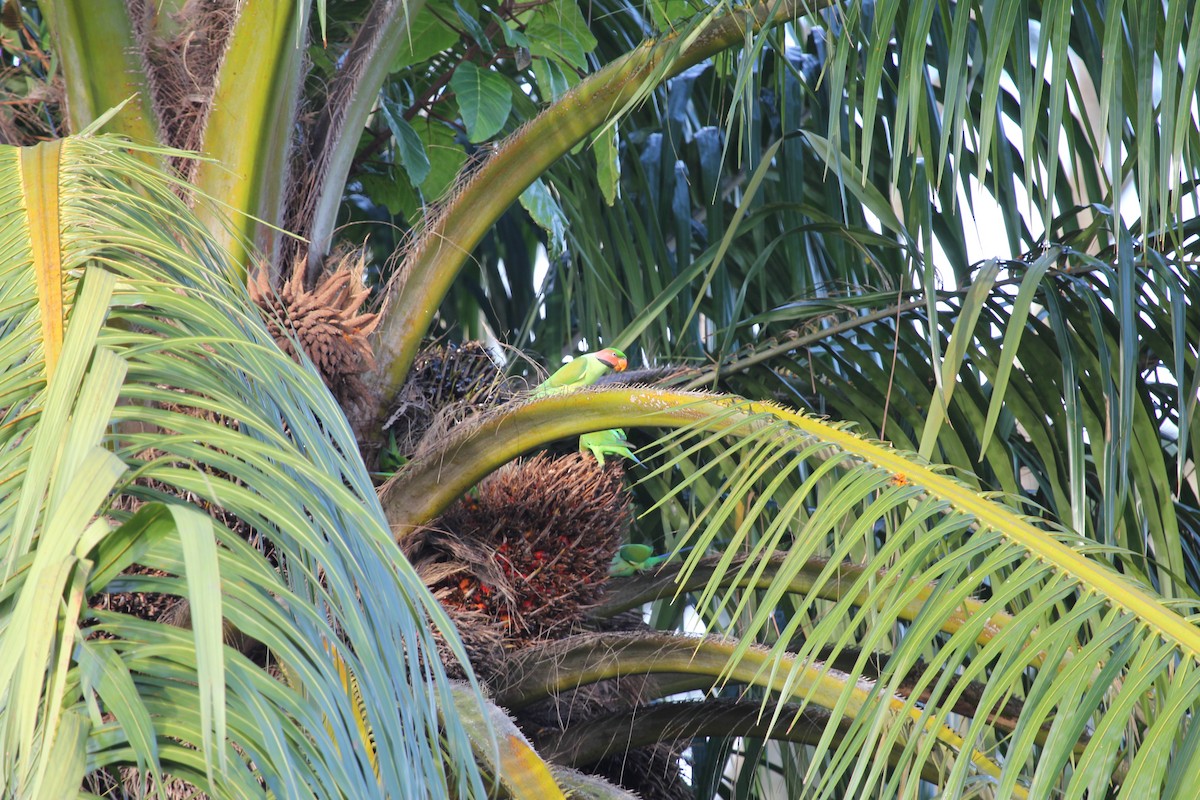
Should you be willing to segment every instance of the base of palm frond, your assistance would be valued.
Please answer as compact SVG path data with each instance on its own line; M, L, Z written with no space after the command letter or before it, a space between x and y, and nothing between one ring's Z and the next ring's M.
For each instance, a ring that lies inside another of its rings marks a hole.
M175 35L166 40L152 38L149 12L139 19L139 36L147 40L145 50L153 91L153 102L161 122L165 144L187 151L203 151L203 133L212 101L215 77L226 47L236 13L234 0L209 0L209 2L188 2L174 15ZM194 178L198 161L174 155L170 160L180 176L188 180Z
M561 739L565 730L587 729L589 724L618 710L632 709L637 704L643 689L653 682L653 678L635 674L624 679L603 681L563 693L551 701L539 704L516 715L517 725L535 742L552 742ZM682 754L689 741L665 742L637 747L620 746L599 760L588 763L571 763L572 767L594 774L635 793L644 800L686 800L694 795L683 777L681 767Z
M585 685L563 692L523 710L516 715L517 723L536 744L560 741L565 731L587 730L594 721L616 713L633 710L658 697L656 677L641 672ZM694 796L681 773L681 755L689 742L662 741L651 746L631 747L622 744L598 759L584 762L564 761L572 767L585 770L636 793L644 800L682 800ZM608 631L649 631L639 608L602 620L588 620L585 626Z
M680 767L681 747L663 743L607 757L592 767L590 771L637 794L644 800L689 800L694 796L692 788L683 780Z

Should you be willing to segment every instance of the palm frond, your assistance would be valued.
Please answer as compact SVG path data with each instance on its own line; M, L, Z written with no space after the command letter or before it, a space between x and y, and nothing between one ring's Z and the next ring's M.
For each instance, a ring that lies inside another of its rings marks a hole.
M60 241L68 324L62 358L48 382L35 286L38 270L21 192L9 189L3 206L4 330L3 520L5 613L1 621L5 667L0 692L6 751L16 755L6 790L37 793L53 749L34 746L35 737L70 736L89 740L86 771L128 766L181 776L216 796L408 796L445 783L450 773L463 797L483 792L466 735L455 716L437 714L454 703L432 630L463 658L453 627L395 547L343 416L311 367L299 367L273 344L235 271L163 177L128 152L139 148L104 136L64 140L55 164L61 220ZM190 600L191 631L82 605L96 590L163 592ZM278 657L289 680L281 683L245 655L220 642L222 620ZM338 663L353 675L380 758L378 779ZM151 525L130 509L166 504L146 547L122 527ZM112 575L129 557L165 576ZM12 148L0 153L1 168L14 175L20 154ZM92 581L94 564L105 583Z
M675 540L676 549L692 548L678 575L681 593L696 569L704 569L694 604L712 629L738 637L727 652L724 680L755 683L771 691L763 703L774 724L787 726L786 703L825 708L833 721L815 747L817 795L835 796L842 791L895 793L901 776L925 769L936 740L975 755L956 760L943 785L953 794L973 775L991 776L999 796L1044 796L1049 787L1073 791L1181 753L1180 765L1192 758L1186 715L1200 700L1200 687L1190 679L1200 655L1200 633L1190 618L1198 611L1191 601L1167 600L1135 573L1120 573L1107 563L1108 550L1023 513L929 466L922 460L829 423L773 405L695 394L635 388L582 391L522 404L456 429L383 493L393 521L409 527L429 518L472 482L470 470L482 472L543 441L612 425L674 427L657 449L663 463L644 480L666 479L659 504L685 503L694 521ZM1139 723L1134 709L1148 705L1181 727L1126 745L1108 734ZM855 651L842 689L823 691L818 666ZM969 685L986 685L969 719L953 710ZM1013 700L1024 706L1014 729L996 724ZM882 664L867 687L858 685L869 660ZM759 640L773 643L770 658L750 658ZM1177 782L1183 766L1170 766L1157 779ZM532 669L531 680L547 680L546 670ZM839 724L849 724L848 735L832 738Z
M680 455L660 469L671 473L674 496L690 492L709 470L720 470L721 481L676 545L694 547L682 571L682 580L707 550L724 553L695 600L698 610L719 630L738 635L742 643L729 662L736 665L754 639L773 641L774 664L763 671L786 676L781 696L795 691L802 708L818 701L797 665L815 657L832 658L847 648L863 649L851 674L862 672L868 653L881 653L887 660L870 692L877 704L894 695L914 664L929 659L914 690L903 709L919 712L924 733L913 734L902 717L879 709L854 716L849 733L834 740L828 728L813 758L830 757L821 785L826 796L845 790L844 777L854 791L898 792L897 771L875 756L903 742L906 763L919 770L930 753L929 731L952 724L965 742L1004 765L996 793L1028 792L1035 798L1060 789L1070 793L1133 770L1188 747L1186 712L1200 700L1191 677L1200 640L1192 620L1195 604L1161 599L1150 585L1106 566L1103 552L1076 536L1040 524L907 456L824 423L779 414L804 430L784 443L775 424L738 437L754 439L749 456L728 452L686 470ZM1137 724L1132 708L1145 703L1180 726L1172 735L1121 743L1114 733ZM969 722L955 722L950 710L969 679L987 683L978 711ZM829 560L814 588L789 601L790 581L817 555ZM761 555L777 550L787 553L765 592L751 594L735 588L747 579L756 582L768 561ZM1013 734L999 734L987 719L1014 697L1024 708ZM961 758L942 787L952 795L961 790L972 768ZM1012 615L1001 634L984 642L978 636L995 613ZM969 603L974 607L966 624L950 633L945 622ZM844 560L864 569L848 588L838 581ZM907 607L924 591L921 611L909 621ZM1181 778L1170 767L1154 779L1164 784ZM848 689L833 707L836 717L851 699ZM834 604L820 602L830 590L842 594ZM777 704L774 719L786 726Z
M504 210L554 162L632 103L646 96L647 88L740 40L745 27L760 28L779 23L795 10L791 3L757 5L702 17L696 25L651 41L609 64L576 87L527 126L506 139L489 159L428 219L404 254L404 260L374 340L380 365L369 380L383 396L393 396L405 380L422 337L428 332L434 312L476 245Z

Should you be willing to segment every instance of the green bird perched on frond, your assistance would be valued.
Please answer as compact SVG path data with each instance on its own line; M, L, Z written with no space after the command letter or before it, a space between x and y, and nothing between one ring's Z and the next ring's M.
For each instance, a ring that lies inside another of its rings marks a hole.
M611 372L622 372L627 366L627 360L623 352L614 348L607 348L602 350L585 354L563 365L533 390L531 397L540 397L561 392L570 391L592 385L598 380Z
M590 386L610 372L622 372L627 366L627 358L623 352L615 348L607 348L602 350L585 354L564 365L533 390L531 397L540 397ZM580 452L590 452L602 465L606 455L615 455L632 460L640 465L640 461L633 455L624 431L620 429L611 429L586 434L580 437Z
M389 431L387 441L380 450L378 461L381 476L390 476L406 464L407 460L401 453L393 431Z

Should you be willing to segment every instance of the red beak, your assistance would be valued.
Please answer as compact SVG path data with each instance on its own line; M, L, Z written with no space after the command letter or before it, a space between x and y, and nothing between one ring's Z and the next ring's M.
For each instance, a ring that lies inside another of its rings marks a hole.
M621 351L611 348L607 348L596 353L596 357L604 363L608 365L613 371L618 372L625 370L628 364L626 357Z

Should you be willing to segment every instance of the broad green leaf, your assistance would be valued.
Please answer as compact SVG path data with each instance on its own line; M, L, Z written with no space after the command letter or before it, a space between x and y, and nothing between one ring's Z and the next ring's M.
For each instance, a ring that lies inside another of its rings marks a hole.
M426 144L414 129L403 116L400 109L385 100L380 103L380 111L392 134L397 153L401 163L413 184L418 186L424 183L429 176L432 168L429 154L426 149Z
M503 76L488 69L482 69L470 61L464 61L457 68L450 82L451 89L455 92L459 110L466 128L469 141L476 143L488 140L504 126L512 106L512 95L508 80Z
M488 34L478 19L477 6L473 3L465 3L458 0L451 0L451 3L460 24L467 35L487 56L491 56L495 50Z
M553 102L558 100L580 81L574 71L564 65L559 59L548 56L535 58L533 62L533 68L540 94L544 102Z
M698 5L692 0L649 0L648 6L655 28L662 33L674 29L674 23L682 19L698 9Z
M609 206L613 205L617 196L620 178L619 144L617 127L614 123L611 129L603 129L593 140L593 150L596 162L597 177L604 199Z
M441 122L425 118L415 121L414 127L428 157L429 165L428 175L420 183L420 188L427 203L432 202L444 196L454 183L462 166L466 160L466 154L462 146L457 142L454 130Z
M393 71L398 71L426 61L433 56L450 48L459 41L460 35L448 22L454 12L453 6L444 0L435 0L426 3L415 17L409 31L401 45L394 63ZM474 4L468 0L463 0L462 5L467 8L474 8Z
M557 255L563 248L566 221L561 208L545 182L537 180L520 195L520 202L537 224L549 234L553 250L552 255Z
M390 175L371 174L363 174L359 179L364 193L376 203L381 205L392 215L411 220L420 207L420 200L407 179L409 176L397 178Z

